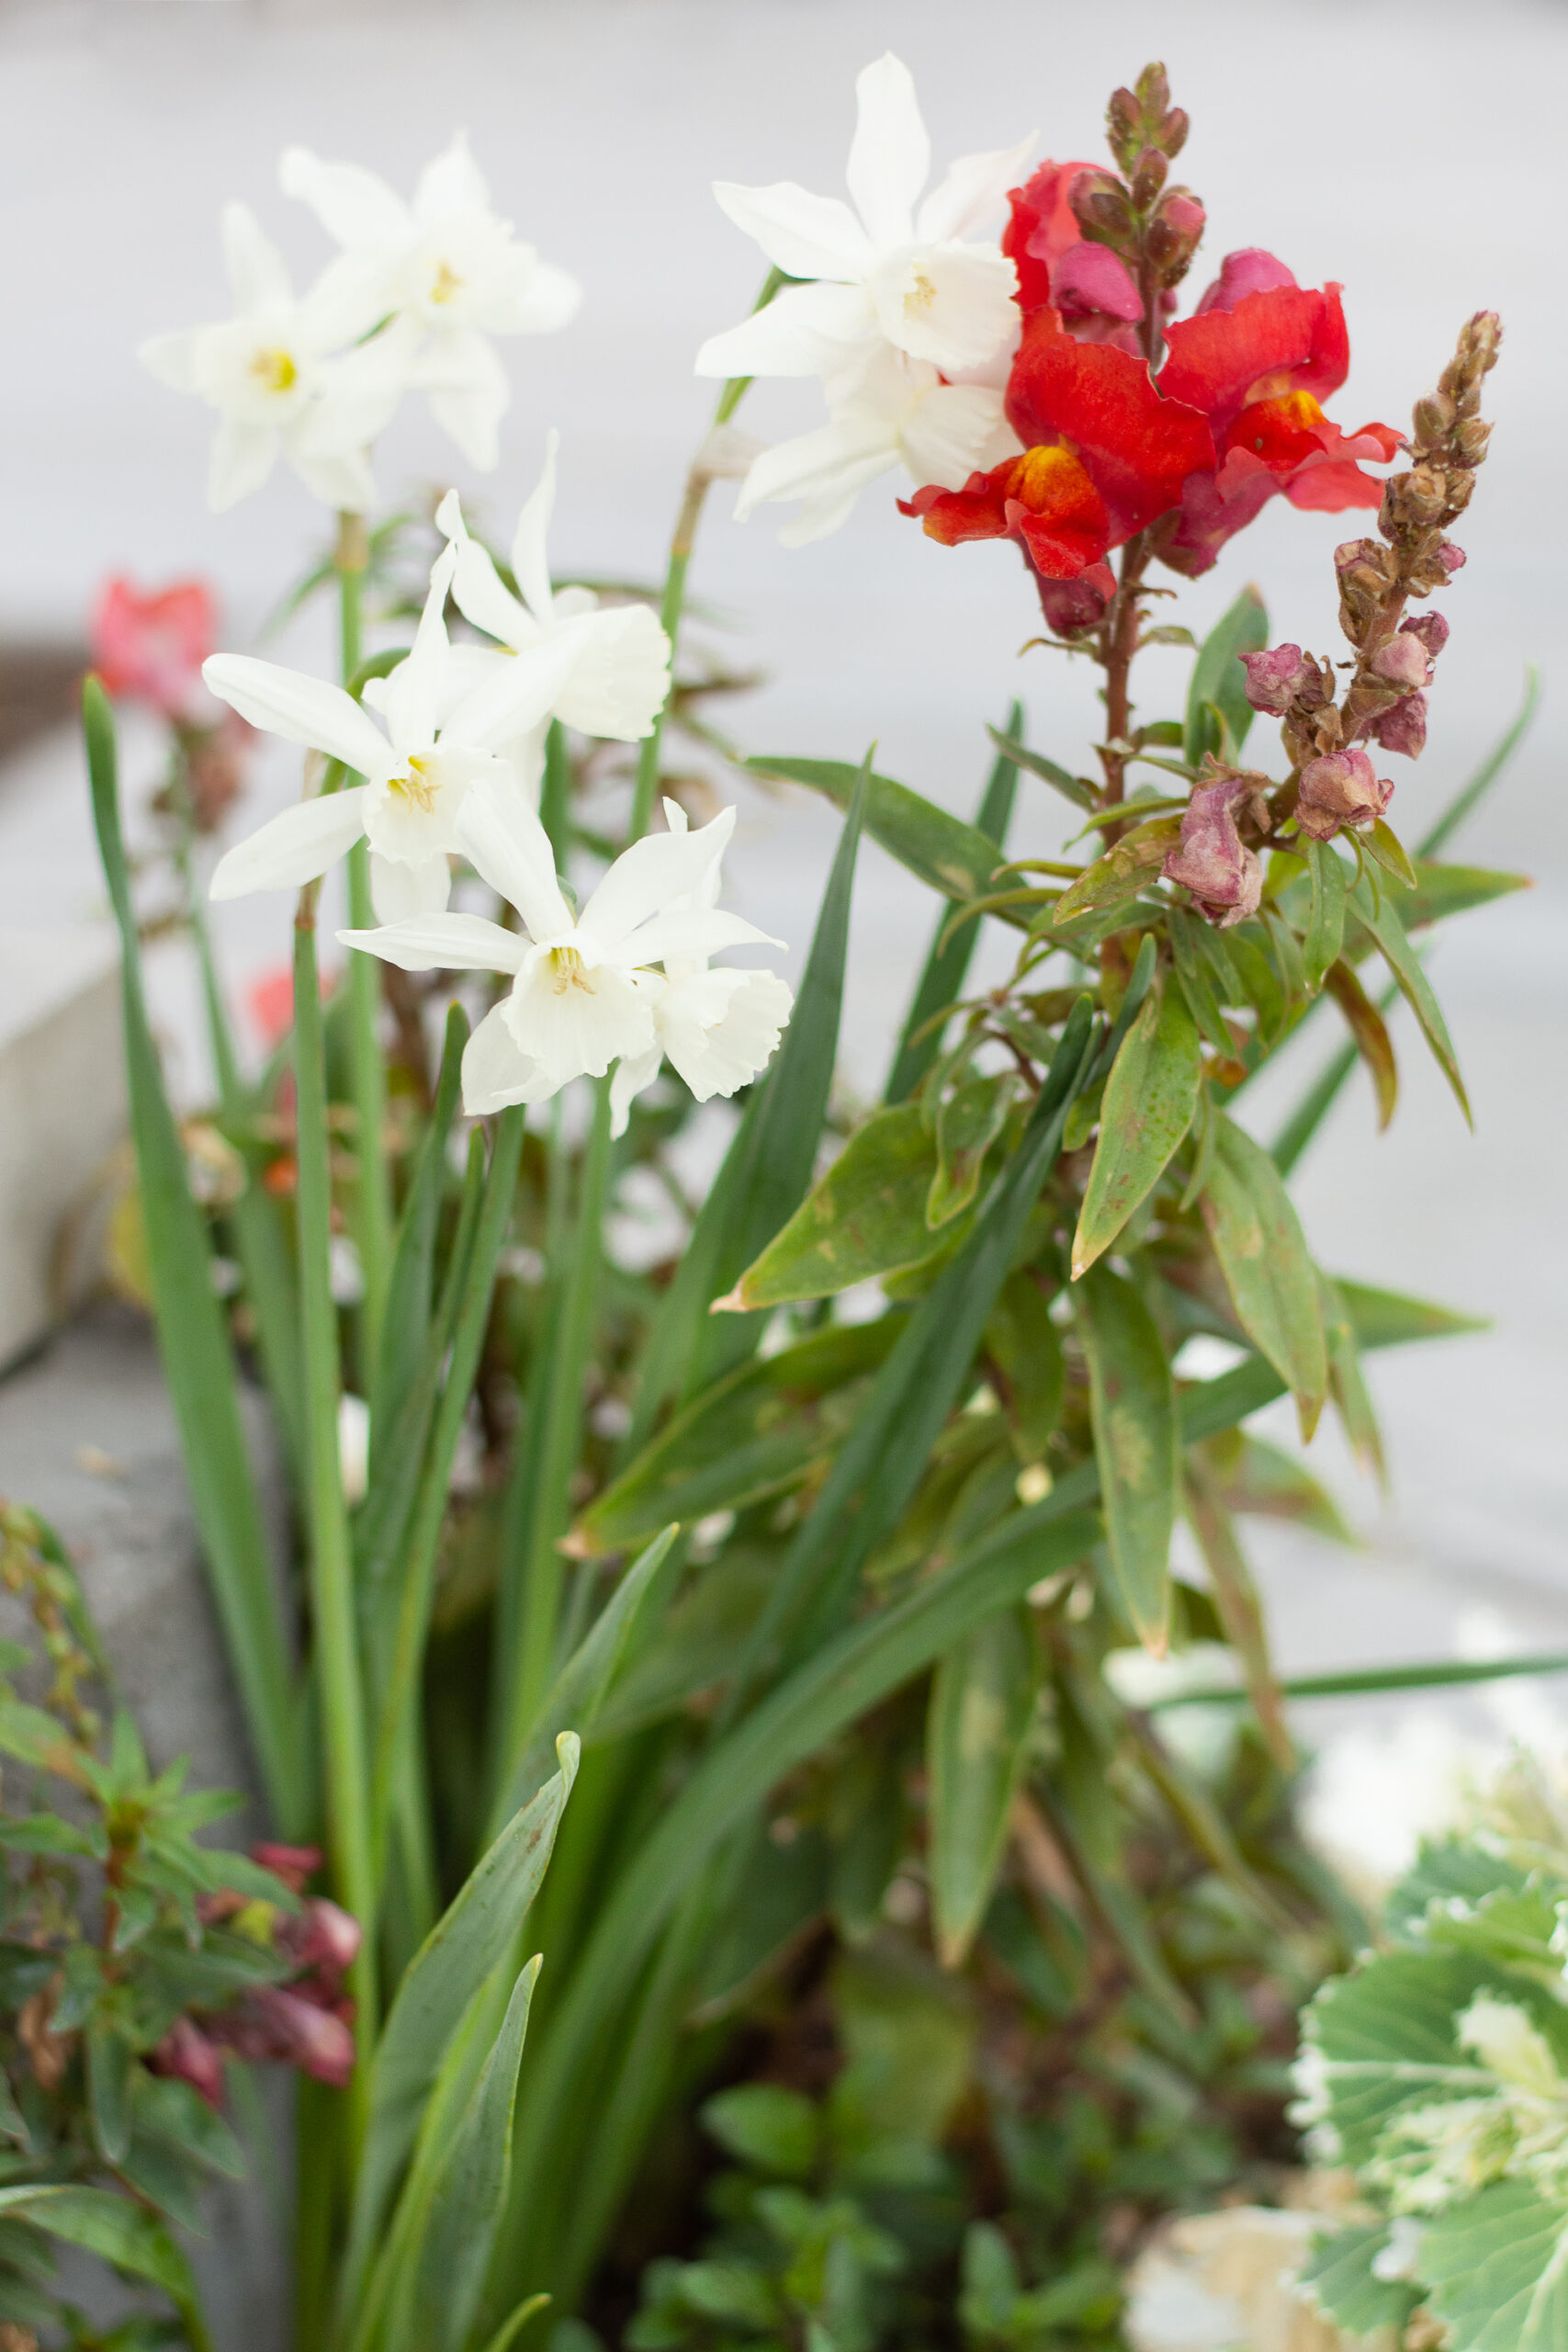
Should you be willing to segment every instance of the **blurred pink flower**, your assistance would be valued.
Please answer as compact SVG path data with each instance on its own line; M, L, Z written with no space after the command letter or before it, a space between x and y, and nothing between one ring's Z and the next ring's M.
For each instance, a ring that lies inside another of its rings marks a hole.
M216 644L217 615L213 594L203 581L179 582L157 593L142 594L127 579L117 575L105 582L89 623L93 664L111 697L141 700L174 721L205 717L211 707L200 679L201 665Z

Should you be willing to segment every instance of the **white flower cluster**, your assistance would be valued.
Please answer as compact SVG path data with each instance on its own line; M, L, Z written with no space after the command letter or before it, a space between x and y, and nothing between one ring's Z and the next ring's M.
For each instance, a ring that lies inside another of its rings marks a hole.
M915 482L959 489L974 470L992 467L1021 447L1003 416L1003 387L1019 331L1015 268L995 243L976 238L1024 174L1036 140L957 161L936 189L919 200L931 170L931 147L908 68L888 52L857 78L858 118L846 175L853 207L786 182L758 189L716 183L718 204L792 283L741 324L703 345L696 369L704 377L815 376L822 379L830 420L825 426L761 453L751 465L736 507L742 519L761 503L801 499L802 510L779 534L784 545L801 544L839 528L867 482L901 461Z
M141 360L164 383L203 398L220 416L207 482L209 505L222 512L265 482L280 447L312 493L333 508L364 514L375 501L368 450L409 390L425 390L438 421L474 466L491 469L509 390L491 336L551 331L568 323L581 300L575 280L546 262L491 210L485 184L460 136L423 172L411 204L370 171L289 149L279 165L284 192L305 200L341 249L307 294L296 299L284 260L243 204L225 208L221 232L235 313L230 321L155 337L141 347Z

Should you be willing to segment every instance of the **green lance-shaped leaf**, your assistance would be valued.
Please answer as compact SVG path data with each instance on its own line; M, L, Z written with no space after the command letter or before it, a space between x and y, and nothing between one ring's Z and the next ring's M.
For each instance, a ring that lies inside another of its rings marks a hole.
M130 2140L133 2045L111 2018L100 2016L90 2019L85 2036L89 2103L94 2139L106 2161L114 2165L122 2160Z
M1422 964L1412 949L1400 911L1394 905L1395 888L1386 878L1375 896L1371 876L1363 875L1350 896L1353 910L1375 941L1450 1086L1468 1123L1472 1122L1468 1100L1446 1023Z
M422 2213L410 2292L397 2301L387 2352L462 2352L479 2308L486 2273L507 2190L517 2086L531 1999L540 1963L536 1956L519 1974L501 2026Z
M133 2277L147 2279L168 2294L184 2319L195 2352L210 2352L210 2340L200 2316L196 2283L186 2257L167 2231L150 2212L129 2199L93 2188L18 2186L0 2189L0 2215L29 2221L61 2241L81 2247Z
M1102 912L1137 895L1161 867L1167 855L1179 842L1181 820L1173 816L1155 818L1136 826L1088 868L1065 892L1055 909L1053 925L1059 930L1081 916Z
M906 1104L872 1114L797 1210L716 1307L718 1311L741 1312L830 1295L865 1280L920 1261L937 1246L927 1220L927 1204L940 1171L936 1145L919 1105Z
M1357 1330L1340 1284L1320 1272L1320 1292L1328 1362L1330 1392L1346 1437L1361 1469L1386 1482L1386 1468L1380 1427L1361 1368Z
M1202 1213L1240 1324L1295 1394L1304 1437L1312 1434L1327 1392L1328 1368L1317 1275L1293 1207L1270 1156L1235 1123L1218 1114L1213 1158L1202 1198Z
M295 1732L290 1678L268 1547L240 1412L236 1367L220 1299L212 1283L210 1250L203 1216L190 1193L183 1148L165 1093L143 994L138 934L120 829L114 728L108 703L96 679L89 677L83 687L83 713L97 841L121 943L123 1015L132 1124L161 1353L181 1434L182 1447L207 1563L248 1727L274 1812L285 1829L302 1829L306 1808L307 1758Z
M1529 877L1504 871L1436 863L1419 858L1416 865L1416 890L1399 900L1400 918L1407 933L1533 887Z
M1391 827L1380 819L1358 837L1363 853L1394 879L1404 891L1412 891L1416 888L1416 876L1408 853Z
M1555 2352L1568 2341L1568 2206L1547 2199L1527 2181L1503 2180L1427 2221L1420 2243L1420 2274L1430 2286L1430 2308L1446 2325L1448 2352Z
M940 1108L936 1127L937 1167L930 1185L925 1212L926 1223L932 1230L947 1225L975 1200L987 1153L1001 1133L1019 1092L1019 1081L1014 1073L1004 1071L995 1075L972 1078L957 1088Z
M976 827L954 817L910 788L879 774L868 774L864 823L873 838L919 878L948 898L963 903L987 895L1000 857L997 844ZM850 808L859 772L852 763L817 760L753 756L744 763L750 773L807 785L845 809ZM1000 918L1027 929L1030 915L1014 909L998 909Z
M937 1018L961 995L980 929L973 922L948 938L946 911L939 913L934 937L905 1023L885 1091L885 1101L891 1105L907 1100L940 1053L944 1024ZM1014 741L1022 723L1022 706L1013 701L1006 736L989 729L998 752L976 818L976 830L996 844L998 859L1003 852L1015 798L1020 763Z
M385 2025L368 2086L367 2118L344 2271L344 2307L352 2303L377 2243L387 2199L412 2146L421 2112L447 2046L475 1993L513 1945L544 1876L578 1764L579 1744L570 1732L559 1741L559 1771L505 1827L476 1867L405 1973Z
M987 730L1001 755L1040 779L1081 810L1093 812L1098 807L1098 794L1093 785L1084 778L1076 777L1044 755L1026 746L1019 737L1021 707L1014 705L1014 720L1006 733L988 726Z
M1196 767L1205 751L1220 751L1220 736L1216 716L1223 720L1237 751L1243 745L1254 715L1246 695L1246 674L1240 655L1263 649L1267 642L1269 619L1258 590L1249 583L1223 616L1201 647L1190 680L1183 737L1183 755L1189 764Z
M928 1857L939 1955L944 1966L956 1967L965 1958L989 1899L1006 1840L1009 1817L1033 1717L1037 1678L1033 1636L1027 1611L1016 1608L999 1612L944 1654L933 1677L927 1717L927 1755L931 1813Z
M1173 982L1150 994L1123 1041L1108 1079L1100 1112L1100 1136L1073 1243L1072 1273L1077 1279L1113 1240L1153 1188L1189 1130L1197 1107L1201 1073L1201 1043L1197 1027L1180 989Z
M796 1208L810 1183L836 1059L853 877L870 772L869 754L846 794L849 812L821 906L805 975L779 1053L752 1094L728 1152L693 1229L645 1349L628 1453L640 1449L666 1401L683 1402L755 1350L761 1325L708 1319L710 1302L730 1286Z
M716 1510L738 1510L792 1486L839 1442L855 1410L864 1380L879 1366L898 1335L897 1318L884 1317L874 1322L829 1328L773 1356L739 1367L694 1398L585 1511L570 1538L573 1554L585 1558L613 1553L647 1539L670 1520L688 1524Z
M1174 1381L1158 1331L1142 1299L1131 1283L1098 1264L1073 1292L1075 1314L1088 1359L1095 1447L1111 1566L1138 1637L1156 1654L1162 1654L1168 1638L1169 1595L1168 1553L1178 1508L1179 1450Z
M1343 1014L1356 1047L1371 1078L1377 1101L1379 1131L1388 1126L1397 1103L1398 1074L1392 1041L1381 1012L1367 996L1352 967L1342 958L1330 965L1325 976L1325 986Z
M1049 1296L1025 1269L1010 1275L1000 1289L985 1330L985 1348L1004 1391L1003 1402L1016 1453L1026 1465L1041 1462L1060 1417L1065 1387L1065 1361L1060 1335L1051 1318Z
M1303 843L1312 885L1311 912L1303 945L1303 958L1307 988L1314 994L1322 987L1325 974L1339 957L1342 944L1348 888L1347 867L1330 844L1312 838Z

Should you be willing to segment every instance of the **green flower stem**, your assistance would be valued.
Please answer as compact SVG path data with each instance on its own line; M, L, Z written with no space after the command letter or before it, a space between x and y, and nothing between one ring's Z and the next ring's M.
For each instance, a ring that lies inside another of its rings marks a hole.
M367 1384L378 1355L393 1244L393 1208L385 1140L387 1097L386 1066L378 1033L381 996L380 970L374 958L354 954L349 959L348 989L351 1085L357 1125L358 1189L355 1227L364 1276L362 1380ZM333 560L339 582L340 668L346 687L362 663L362 592L368 554L363 516L342 513ZM367 846L362 840L351 849L347 862L348 914L355 929L371 928L376 920L370 894Z
M338 1326L330 1277L332 1205L322 1023L316 959L314 888L302 890L295 927L294 990L299 1240L308 1477L309 1566L316 1674L324 1747L328 1839L339 1898L367 1930L349 1979L356 2004L357 2096L362 2097L378 2028L372 1924L375 1915L362 1684L356 1642L351 1544L340 1468L338 1429L340 1393Z
M1442 1661L1427 1664L1378 1667L1284 1679L1278 1685L1280 1696L1291 1701L1379 1694L1400 1690L1455 1687L1521 1677L1568 1673L1568 1653L1547 1653L1484 1661ZM1189 1704L1244 1704L1250 1696L1245 1688L1229 1686L1209 1690L1194 1689L1156 1697L1146 1702L1145 1712L1154 1713Z
M671 644L672 697L675 657L685 599L686 581L698 521L714 477L706 466L706 438L689 472L671 545L660 619ZM649 830L658 782L664 714L662 707L649 734L641 740L628 832L630 841L637 840ZM752 379L736 378L726 381L716 407L712 429L716 430L730 422ZM761 311L789 279L775 269L768 277L752 310Z

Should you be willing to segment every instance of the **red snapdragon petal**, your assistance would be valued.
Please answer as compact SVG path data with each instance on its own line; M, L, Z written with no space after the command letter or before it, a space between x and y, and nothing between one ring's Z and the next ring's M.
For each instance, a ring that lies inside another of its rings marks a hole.
M1074 178L1081 172L1098 167L1079 161L1058 164L1049 161L1043 163L1023 187L1009 191L1010 220L1001 237L1001 250L1014 264L1019 279L1018 302L1025 314L1050 300L1052 273L1064 253L1082 241L1081 231L1067 199Z
M1158 379L1162 393L1200 410L1222 431L1251 402L1299 390L1321 397L1339 388L1348 372L1348 344L1337 284L1317 290L1283 286L1246 295L1230 311L1215 308L1171 326L1168 334L1168 356Z
M1136 322L1144 318L1144 304L1136 286L1124 263L1107 247L1081 240L1064 253L1052 274L1051 300L1066 320L1100 312L1124 322Z
M1029 447L1062 442L1077 456L1106 503L1111 525L1110 546L1117 546L1177 504L1188 476L1214 467L1213 440L1204 418L1189 406L1160 396L1146 362L1108 345L1081 343L1066 332L1056 311L1046 307L1028 316L1010 379L1007 403L1008 419Z
M1111 526L1106 505L1083 465L1067 449L1043 445L1004 462L987 474L974 474L961 492L945 492L929 485L900 504L901 512L920 517L927 534L946 546L1007 536L1020 540L1042 577L1057 580L1073 579L1106 554Z

